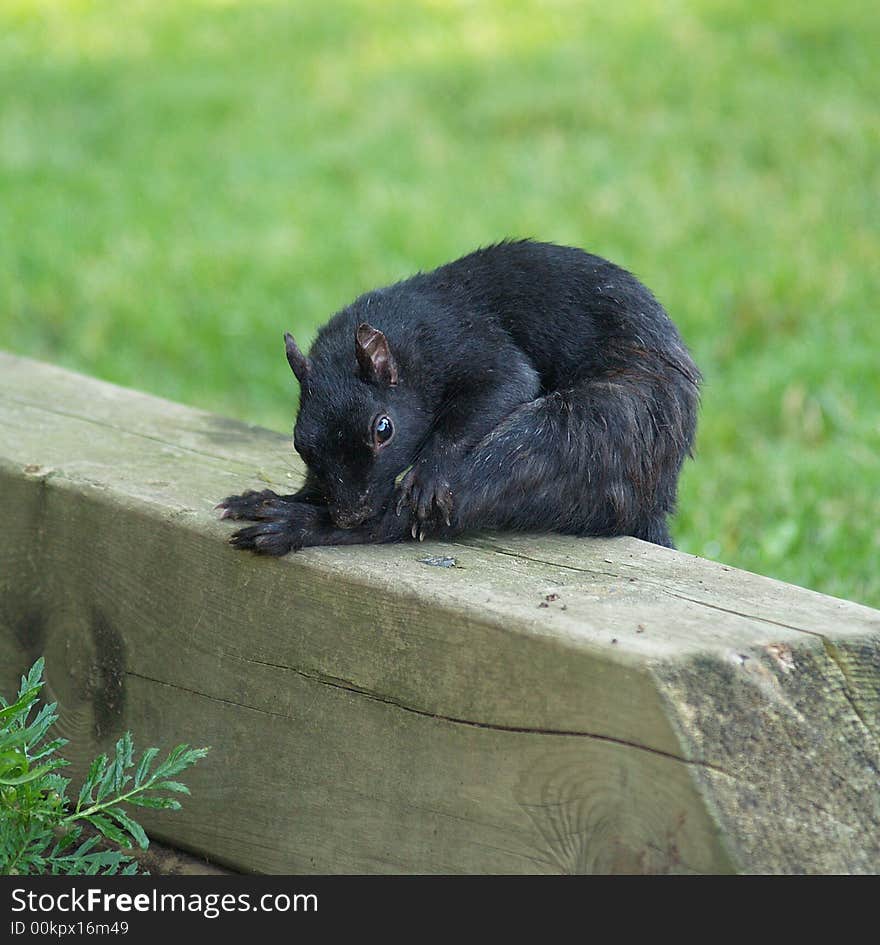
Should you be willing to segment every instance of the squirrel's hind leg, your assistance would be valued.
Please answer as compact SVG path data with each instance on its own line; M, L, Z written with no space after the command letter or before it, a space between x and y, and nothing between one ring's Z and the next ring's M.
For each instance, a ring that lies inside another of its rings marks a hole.
M674 549L675 545L671 537L665 517L658 517L647 521L644 525L638 528L634 529L632 533L634 537L665 547Z
M631 535L671 547L666 517L674 511L679 471L692 443L696 421L697 387L676 372L666 374L632 371L611 377L586 380L568 390L551 393L516 409L467 455L457 471L453 485L454 523L456 530L481 529L547 530L583 535Z

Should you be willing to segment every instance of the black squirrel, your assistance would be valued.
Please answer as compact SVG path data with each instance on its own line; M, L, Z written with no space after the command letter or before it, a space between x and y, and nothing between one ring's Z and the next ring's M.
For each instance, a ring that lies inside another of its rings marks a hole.
M670 318L648 289L622 267L576 248L526 240L507 241L479 250L435 270L365 294L332 317L320 331L307 357L286 334L287 359L302 388L293 444L308 468L304 486L294 495L249 491L221 502L222 517L256 522L231 536L233 546L278 556L305 546L385 542L428 536L444 538L469 530L496 529L551 531L583 536L629 535L672 548L667 519L675 507L678 476L694 439L701 377Z

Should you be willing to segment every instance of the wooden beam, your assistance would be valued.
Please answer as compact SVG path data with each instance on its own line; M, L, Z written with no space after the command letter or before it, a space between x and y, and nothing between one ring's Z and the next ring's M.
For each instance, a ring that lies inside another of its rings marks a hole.
M188 776L194 793L180 813L145 816L150 835L238 869L272 872L872 872L880 868L880 612L632 539L581 540L555 536L482 535L454 542L308 550L274 561L236 552L225 541L232 529L211 511L219 498L251 486L293 490L302 472L286 437L0 352L0 691L9 694L32 659L45 654L50 695L59 700L74 776L128 727L139 745L211 744L213 753Z

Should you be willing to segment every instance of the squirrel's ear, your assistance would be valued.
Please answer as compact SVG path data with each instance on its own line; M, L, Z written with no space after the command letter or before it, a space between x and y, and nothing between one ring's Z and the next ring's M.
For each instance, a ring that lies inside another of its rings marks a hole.
M304 385L311 369L311 363L307 357L301 352L291 334L287 331L284 336L287 359L293 372L302 386Z
M357 360L364 378L369 381L375 381L391 387L398 383L398 368L384 333L363 322L357 329L355 343Z

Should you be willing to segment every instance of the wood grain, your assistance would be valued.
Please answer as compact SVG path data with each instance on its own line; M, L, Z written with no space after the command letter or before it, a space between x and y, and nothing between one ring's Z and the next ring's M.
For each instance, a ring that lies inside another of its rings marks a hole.
M9 693L30 661L43 654L76 779L92 756L130 727L138 744L210 743L213 753L189 777L194 794L181 812L144 818L151 835L238 869L271 872L872 872L880 869L880 614L867 608L631 539L579 540L556 536L477 535L455 542L309 550L277 561L246 556L225 544L231 529L211 512L220 497L250 487L295 488L302 471L285 437L0 352L0 691ZM426 564L427 557L455 559L453 568Z

